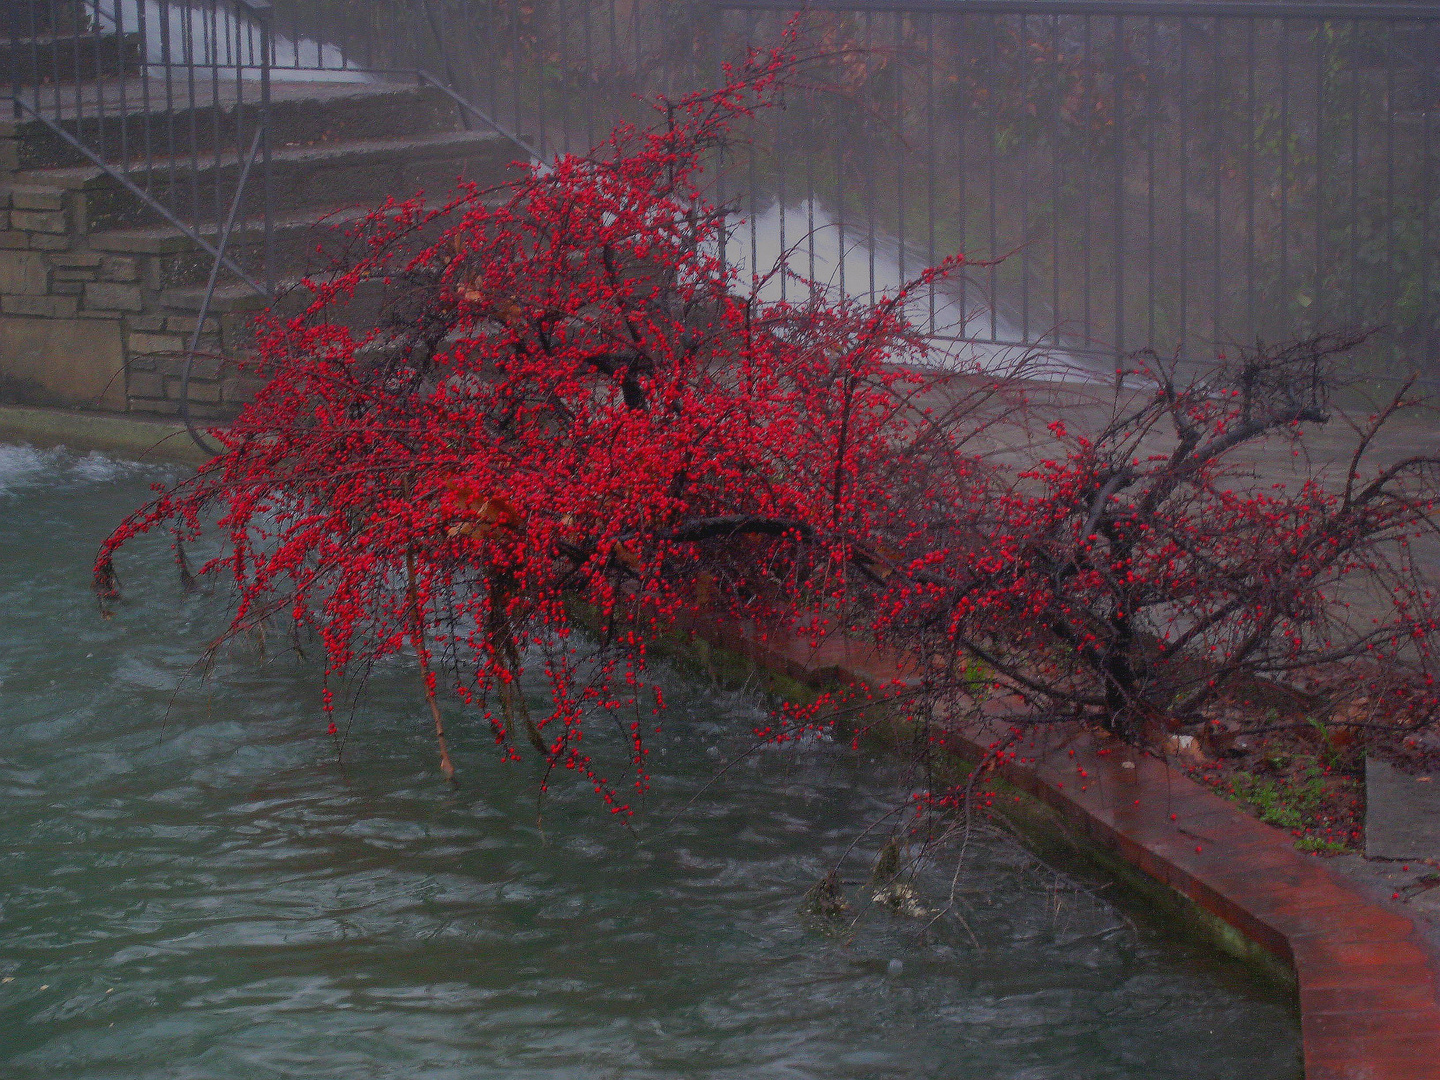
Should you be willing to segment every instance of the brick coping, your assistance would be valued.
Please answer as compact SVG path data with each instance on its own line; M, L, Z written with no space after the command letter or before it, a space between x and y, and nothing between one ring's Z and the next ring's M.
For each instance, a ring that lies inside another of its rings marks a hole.
M1043 744L1027 736L996 769L1003 779L1055 811L1086 840L1171 889L1292 969L1298 992L1306 1080L1440 1080L1440 966L1409 918L1374 902L1318 858L1295 851L1290 834L1264 824L1152 756L1072 726L1050 729ZM887 685L904 676L894 659L872 648L832 638L819 645L757 633L753 627L700 620L690 628L697 638L742 656L761 668L812 687L839 684ZM952 749L978 760L1010 730L999 724L966 732Z

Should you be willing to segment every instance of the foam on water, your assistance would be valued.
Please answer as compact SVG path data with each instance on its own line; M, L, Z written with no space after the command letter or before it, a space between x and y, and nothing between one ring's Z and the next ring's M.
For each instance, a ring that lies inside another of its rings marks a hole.
M811 281L831 295L873 302L894 294L926 266L926 254L857 222L843 223L816 200L783 205L776 199L751 214L735 214L725 250L726 262L739 270L742 284L758 274L757 293L764 301L802 300ZM992 312L976 299L984 293L975 283L962 300L961 269L930 291L918 293L906 306L906 315L917 327L931 326L934 337L928 362L956 370L1011 371L1023 368L1027 377L1088 382L1099 377L1094 363L1055 345L1030 347L1007 343L1021 340L1020 328L1001 310L994 311L994 341L982 340L991 335ZM798 278L774 271L783 261Z
M0 443L0 497L24 488L66 485L77 483L93 484L151 475L157 478L163 476L165 471L162 467L113 458L98 451L80 452L64 447L40 448L26 443L12 444Z

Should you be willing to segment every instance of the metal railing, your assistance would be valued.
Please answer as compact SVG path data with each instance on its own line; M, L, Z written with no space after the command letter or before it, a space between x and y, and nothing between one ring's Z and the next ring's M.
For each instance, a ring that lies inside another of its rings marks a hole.
M16 119L38 121L48 137L22 139L22 168L94 166L134 197L133 224L141 226L159 219L184 233L204 252L259 292L270 292L274 279L269 197L271 148L268 134L270 101L271 9L266 0L207 0L183 5L164 0L10 0L6 57ZM237 222L256 232L263 257L254 272L241 267L223 250Z
M1109 356L1138 347L1197 359L1239 345L1355 325L1380 328L1370 359L1391 371L1423 365L1433 379L1440 356L1440 213L1433 131L1440 102L1440 7L1420 4L1138 3L1121 0L912 1L814 4L807 19L809 41L843 49L839 59L822 60L781 116L764 119L737 160L749 218L755 221L815 205L869 257L863 288L875 289L877 261L896 278L953 250L1005 261L959 281L931 326L960 338ZM772 39L793 8L764 0L725 3L727 47Z
M1170 355L1203 356L1236 345L1355 325L1379 328L1370 359L1389 369L1440 369L1440 193L1433 132L1440 103L1440 6L1429 3L1174 2L1165 0L844 0L806 5L800 50L810 61L787 92L785 109L762 114L718 171L717 190L743 220L730 250L739 263L760 265L801 238L799 271L854 292L875 293L957 248L977 259L1006 258L937 291L922 312L935 335L997 346L1038 346L1101 359L1142 347ZM591 147L616 121L644 119L644 98L714 84L721 62L776 39L797 6L777 0L434 0L418 5L279 0L276 19L291 39L332 42L329 68L432 69L499 127L528 141L540 156Z
M957 248L974 258L1006 257L936 291L921 313L937 336L1001 346L1038 346L1101 359L1136 348L1197 357L1260 338L1275 340L1342 325L1378 326L1373 361L1440 371L1440 191L1433 131L1440 104L1440 6L1430 3L1169 2L1157 0L858 0L810 4L802 16L804 73L787 88L784 109L761 114L718 168L716 194L733 205L739 228L729 252L748 266L789 247L801 273L855 292L877 292ZM222 70L237 99L263 69L279 80L429 79L458 98L468 121L491 124L541 156L593 146L615 122L646 117L646 98L715 84L721 62L776 39L795 5L771 0L277 0L267 19L258 0L204 0L185 10L233 11L234 25L212 18L200 57L212 91ZM177 115L193 100L187 59ZM90 12L141 0L83 0ZM225 150L239 160L245 133L238 129ZM263 31L270 47L249 52Z

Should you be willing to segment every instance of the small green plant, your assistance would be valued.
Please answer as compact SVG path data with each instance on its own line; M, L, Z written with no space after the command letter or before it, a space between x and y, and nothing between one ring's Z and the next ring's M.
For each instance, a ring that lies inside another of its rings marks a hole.
M962 679L968 693L977 700L983 700L987 695L992 685L994 677L991 669L981 661L973 659L966 659L962 666Z
M1269 824L1288 829L1304 828L1306 818L1321 809L1325 794L1323 770L1317 764L1310 764L1294 777L1288 780L1258 777L1248 772L1237 772L1233 778L1234 790L1233 799L1250 803L1258 809L1261 820ZM1289 756L1276 754L1270 756L1270 762L1283 757L1288 764Z
M1342 854L1350 850L1346 845L1340 842L1313 835L1308 835L1297 840L1295 844L1296 850L1307 853Z
M1264 761L1265 765L1270 769L1278 772L1283 770L1291 763L1291 754L1282 751L1269 753L1265 756Z
M1253 807L1262 822L1293 831L1309 830L1325 809L1328 794L1326 772L1317 760L1306 755L1275 753L1265 759L1266 764L1278 772L1289 767L1295 770L1287 776L1262 776L1246 771L1237 772L1231 779L1232 790L1227 794L1230 799ZM1295 847L1300 851L1333 854L1349 851L1344 842L1308 834L1297 839Z

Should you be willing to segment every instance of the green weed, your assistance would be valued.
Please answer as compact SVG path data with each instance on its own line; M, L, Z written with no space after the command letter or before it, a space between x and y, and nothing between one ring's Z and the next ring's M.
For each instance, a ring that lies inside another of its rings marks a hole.
M1307 819L1322 810L1326 793L1323 771L1319 765L1311 764L1289 779L1279 780L1241 771L1233 775L1234 792L1228 796L1236 801L1248 802L1256 808L1262 821L1285 829L1299 829L1304 827Z

